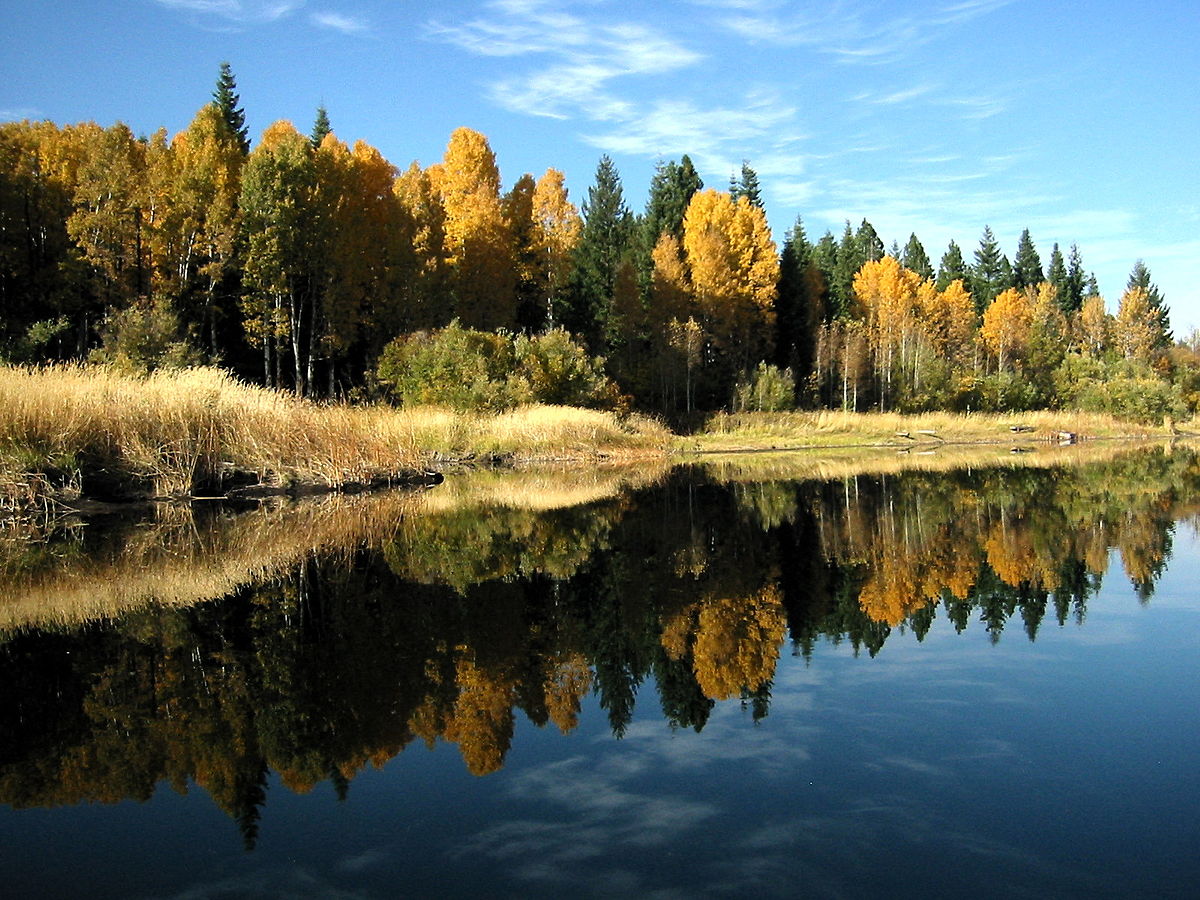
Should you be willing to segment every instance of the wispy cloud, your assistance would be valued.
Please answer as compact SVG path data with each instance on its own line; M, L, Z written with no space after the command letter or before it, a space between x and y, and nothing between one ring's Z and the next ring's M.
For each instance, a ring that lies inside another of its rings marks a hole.
M589 22L540 0L498 0L488 5L488 15L459 24L430 23L426 29L429 37L444 41L474 54L489 57L536 57L541 64L532 69L500 79L489 91L491 98L510 111L539 116L612 120L631 115L631 106L614 94L613 83L624 78L657 75L686 68L701 61L702 55L669 36L644 24L628 22Z
M366 21L360 18L334 12L318 12L310 15L310 22L317 27L334 30L347 35L361 33L369 30Z
M274 22L286 17L304 5L304 0L156 0L161 6L216 19L233 25L244 25Z
M932 15L919 17L906 15L882 17L866 7L834 2L821 7L810 5L800 14L779 9L778 4L758 3L705 3L737 12L718 18L718 24L752 43L808 47L846 63L877 64L893 62L905 57L918 48L941 36L944 30L989 13L1007 4L1013 0L969 0L946 6Z

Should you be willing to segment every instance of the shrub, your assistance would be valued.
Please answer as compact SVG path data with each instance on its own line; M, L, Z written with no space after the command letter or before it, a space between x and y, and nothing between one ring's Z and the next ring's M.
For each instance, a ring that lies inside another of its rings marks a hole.
M735 388L734 399L734 411L739 412L749 411L762 412L780 412L795 410L795 380L791 368L782 370L775 366L761 361L748 378L741 379Z
M591 357L561 329L530 337L464 329L457 321L435 332L421 332L397 338L385 347L376 370L376 379L396 400L405 405L435 405L470 411L503 411L529 402L611 409L620 398L614 384L603 374L603 359Z

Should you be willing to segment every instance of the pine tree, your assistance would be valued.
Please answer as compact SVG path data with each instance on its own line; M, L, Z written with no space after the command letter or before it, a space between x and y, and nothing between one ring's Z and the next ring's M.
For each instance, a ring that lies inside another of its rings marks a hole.
M825 317L831 319L844 317L848 311L848 304L837 283L836 278L838 267L838 245L831 231L827 230L814 247L812 255L813 264L821 275L825 286Z
M940 262L936 283L938 290L946 290L953 281L960 280L964 282L964 286L970 287L968 270L960 248L955 241L951 240Z
M745 198L754 206L762 209L761 189L757 174L747 161L743 160L741 165L740 180L731 175L730 188L730 194L735 201L740 198Z
M1053 246L1045 279L1055 288L1060 307L1065 312L1069 311L1069 299L1067 285L1067 271L1059 245L1056 242Z
M812 370L817 331L825 315L823 291L824 280L817 268L814 258L814 248L807 239L802 220L798 217L796 223L786 237L780 258L780 274L776 302L776 363L783 368L791 368L796 375L798 384Z
M865 261L848 220L846 221L841 239L837 246L833 279L840 314L849 315L853 305L853 277Z
M685 154L678 163L674 161L658 166L652 179L645 214L642 221L646 246L652 248L663 233L668 233L677 239L681 239L684 215L693 195L704 186L689 157Z
M906 268L916 273L923 279L932 279L934 275L934 270L923 246L915 234L911 233L908 241L901 255L901 261Z
M633 233L634 220L624 200L620 177L612 160L606 154L599 160L593 185L589 187L587 200L582 204L583 229L576 250L576 272L569 307L556 317L567 329L585 338L594 351L603 352L606 332L618 265L627 248Z
M1086 279L1080 252L1076 244L1072 244L1067 264L1066 285L1067 296L1065 301L1060 298L1065 311L1072 312L1078 311L1081 307L1083 302Z
M236 91L236 81L228 61L221 63L213 97L231 134L235 136L244 155L249 152L248 132L245 123L245 114L239 105L240 99Z
M1169 319L1169 309L1157 286L1152 283L1150 271L1139 258L1131 271L1127 284L1127 290L1139 288L1145 292L1147 303L1152 313L1156 335L1155 348L1163 348L1169 346L1172 336Z
M312 130L310 134L310 144L314 149L319 148L322 142L326 136L332 133L332 129L325 105L320 105L317 109L315 118Z
M1045 280L1040 257L1033 243L1029 229L1025 228L1022 233L1019 240L1014 263L1014 287L1020 288L1029 287L1035 287Z
M855 240L858 246L860 257L859 267L866 262L877 262L885 255L883 242L870 222L864 218L861 223L855 235Z
M1002 254L990 226L985 226L979 247L974 253L975 263L971 269L972 291L979 313L983 312L1003 288Z

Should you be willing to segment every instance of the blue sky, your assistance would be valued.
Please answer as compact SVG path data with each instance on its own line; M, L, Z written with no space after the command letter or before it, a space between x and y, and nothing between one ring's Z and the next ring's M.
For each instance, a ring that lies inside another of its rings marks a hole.
M1200 326L1200 178L1200 13L1192 0L1075 3L1034 0L935 0L919 2L736 0L411 2L367 0L0 0L0 119L124 121L140 133L181 131L210 94L220 61L231 62L253 138L276 119L290 119L307 133L317 106L324 103L340 138L368 140L399 166L437 161L453 128L465 125L487 134L508 186L524 172L564 169L574 201L584 198L601 152L614 157L631 207L641 210L655 162L689 153L709 186L723 187L744 158L758 171L777 242L800 214L811 238L867 217L888 244L916 232L936 265L952 237L969 257L989 224L1011 259L1021 230L1028 227L1045 263L1053 243L1076 243L1113 311L1135 259L1144 258L1170 307L1177 336Z

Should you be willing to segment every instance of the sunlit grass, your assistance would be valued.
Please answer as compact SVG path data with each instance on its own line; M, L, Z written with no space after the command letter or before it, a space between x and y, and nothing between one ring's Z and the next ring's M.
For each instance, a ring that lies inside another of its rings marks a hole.
M232 473L254 473L262 484L303 482L335 487L413 473L438 460L485 456L552 459L665 453L672 437L665 427L647 418L560 407L530 407L499 415L457 413L438 409L397 409L387 406L319 404L244 384L221 370L203 369L156 373L142 379L101 367L58 366L46 368L0 368L0 498L12 506L29 503L39 476L58 475L60 486L81 473L163 496L181 496L220 487Z
M1054 441L1061 432L1070 432L1084 439L1169 435L1169 429L1125 422L1106 415L1080 412L1039 411L1023 413L983 414L928 413L920 414L820 411L815 412L714 414L699 432L679 438L677 448L683 451L726 451L750 449L803 449L820 447L895 446L948 442L1005 444L1016 442ZM1011 426L1020 426L1029 430L1014 432Z

